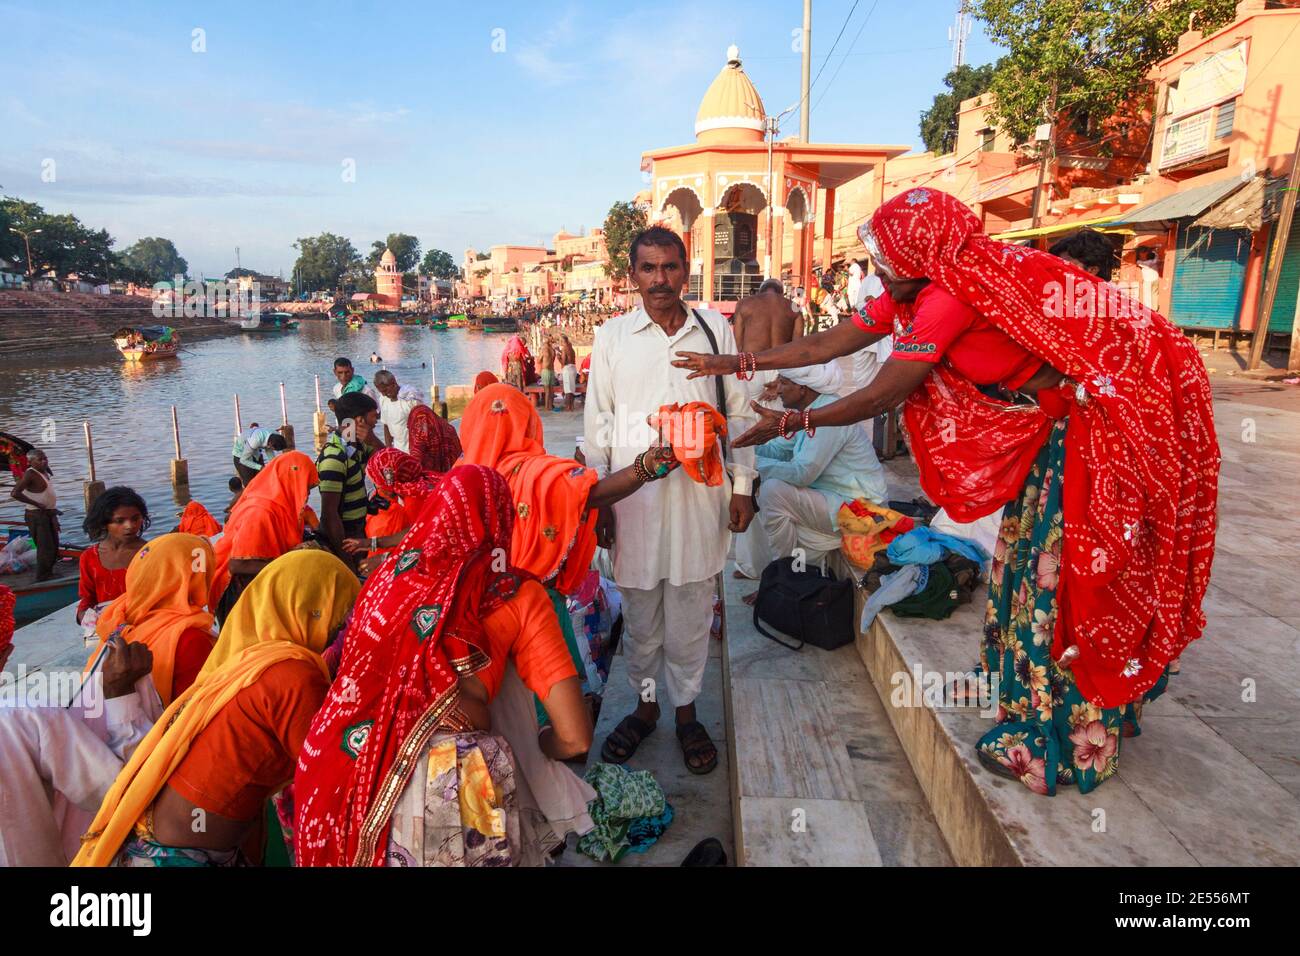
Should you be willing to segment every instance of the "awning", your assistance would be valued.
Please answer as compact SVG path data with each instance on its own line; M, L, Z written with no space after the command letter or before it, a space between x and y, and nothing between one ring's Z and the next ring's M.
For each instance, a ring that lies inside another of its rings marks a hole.
M1000 240L1009 240L1040 237L1087 227L1098 228L1102 231L1125 231L1108 228L1117 221L1120 214L1115 215L1053 224L1036 228L1014 230L998 234L991 237Z
M1268 179L1263 176L1257 176L1244 187L1196 219L1193 225L1214 229L1243 229L1253 232L1259 230L1265 222L1274 221L1278 216L1281 200L1286 184L1285 178Z
M1247 181L1236 176L1207 185L1188 189L1132 210L1115 221L1119 223L1130 223L1135 224L1177 219L1199 215L1206 210L1245 185Z

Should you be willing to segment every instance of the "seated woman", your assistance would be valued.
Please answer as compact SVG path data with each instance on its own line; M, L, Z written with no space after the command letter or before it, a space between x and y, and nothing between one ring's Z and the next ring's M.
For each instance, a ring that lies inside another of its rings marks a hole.
M1142 703L1161 694L1178 656L1205 629L1204 600L1214 548L1219 457L1208 377L1195 345L1166 318L1143 309L1104 310L1094 304L1115 291L1054 255L989 239L968 207L939 189L918 188L900 194L877 209L859 233L887 290L846 324L752 356L680 353L675 365L699 375L806 366L848 354L894 332L893 354L869 386L823 407L780 413L754 405L761 421L734 442L737 447L872 417L906 402L905 419L923 490L960 522L1003 511L1002 530L994 557L980 657L984 672L999 674L999 722L978 741L976 754L989 771L1019 780L1036 793L1053 794L1060 783L1088 792L1117 772L1121 733L1134 731ZM1068 278L1073 301L1059 301Z
M311 458L301 452L289 451L277 456L259 472L242 492L230 512L223 535L215 546L216 564L208 606L222 623L243 590L264 567L277 558L302 544L308 494L319 482L317 469Z
M343 543L344 551L353 552L371 550L370 560L377 566L379 558L399 542L421 511L425 502L437 485L439 474L424 471L415 457L392 446L376 451L366 463L366 476L374 486L375 494L371 499L371 507L379 509L366 517L365 530L369 540L345 539ZM381 537L388 543L380 546ZM371 567L363 566L363 571L370 571Z
M418 403L411 411L407 419L410 452L425 472L440 475L450 470L461 455L461 445L459 436L454 426L426 405Z
M508 486L496 471L464 465L447 474L397 552L389 556L367 584L348 629L340 670L305 742L295 778L297 854L301 865L475 866L540 864L568 832L583 832L591 826L585 806L595 793L558 762L587 750L593 731L574 668L542 587L509 568L500 558L510 544L515 511ZM525 687L543 700L550 725L538 732Z
M135 555L145 544L143 534L151 525L146 502L130 487L120 486L107 489L95 499L83 522L83 529L92 544L80 554L79 602L75 620L88 626L94 621L84 621L86 613L92 609L98 610L125 591L127 569Z
M329 687L328 674L321 655L338 631L360 588L355 576L336 558L321 550L293 552L275 560L251 582L235 605L209 661L193 686L170 706L132 756L104 800L72 865L77 866L227 866L246 862L240 846L259 829L266 800L290 781L304 736Z
M127 570L125 593L103 610L95 624L99 641L85 665L88 673L105 644L112 637L143 644L153 654L152 678L163 707L168 705L194 682L213 648L213 615L206 610L215 560L212 545L203 537L176 533L163 535L139 549Z

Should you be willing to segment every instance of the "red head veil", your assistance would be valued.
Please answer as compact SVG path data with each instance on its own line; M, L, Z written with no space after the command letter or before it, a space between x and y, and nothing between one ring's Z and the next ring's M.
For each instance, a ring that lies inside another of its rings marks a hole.
M358 599L348 631L339 672L301 750L295 780L298 863L303 866L383 864L391 812L427 742L453 710L459 690L459 677L479 670L488 662L483 652L482 617L516 592L519 580L516 574L495 572L494 565L509 550L513 516L509 487L493 469L466 465L445 475L403 542L368 579Z
M970 208L941 191L920 187L894 197L875 212L862 238L882 270L903 278L927 277L1071 379L1064 487L1065 534L1054 648L1056 658L1070 645L1081 651L1071 668L1082 692L1094 703L1112 707L1138 699L1205 626L1201 607L1213 557L1219 460L1208 378L1195 346L1166 318L1143 308L1117 289L1049 254L987 238ZM906 419L925 492L960 518L992 513L1017 492L1049 424L1041 410L1017 411L988 399L942 362L907 402ZM996 458L1005 468L987 467Z

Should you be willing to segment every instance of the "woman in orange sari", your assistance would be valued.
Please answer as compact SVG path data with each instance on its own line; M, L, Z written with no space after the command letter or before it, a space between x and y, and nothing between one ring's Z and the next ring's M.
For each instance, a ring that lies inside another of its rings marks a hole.
M125 593L108 605L95 623L99 642L85 666L88 672L108 639L114 636L148 647L153 657L152 679L164 707L191 685L208 658L214 643L212 614L205 610L215 561L212 547L204 537L172 532L142 546L127 569Z
M344 539L343 548L350 553L366 551L368 542L372 547L371 558L385 554L399 543L422 509L427 498L436 489L440 475L423 470L417 458L394 447L387 447L376 452L367 462L366 474L375 488L375 495L371 500L372 507L378 506L378 510L366 517L365 530L370 542L359 539Z
M290 451L279 455L261 470L246 487L231 511L224 534L215 547L216 563L208 605L222 622L244 589L262 568L275 559L300 545L303 541L304 511L310 489L319 483L317 470L311 458L302 452Z

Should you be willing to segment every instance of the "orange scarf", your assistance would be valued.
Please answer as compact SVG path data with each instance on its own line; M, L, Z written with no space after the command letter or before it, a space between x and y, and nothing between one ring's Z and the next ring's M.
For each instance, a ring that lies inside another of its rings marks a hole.
M710 486L722 485L724 471L719 437L727 434L726 418L708 402L691 402L684 405L675 404L662 406L650 419L650 424L657 429L672 446L675 457L680 461L683 471L695 481Z
M209 538L221 532L221 526L204 506L197 501L192 500L186 505L177 529L179 533L193 534Z
M126 591L104 609L95 626L100 640L85 666L88 670L108 638L121 626L123 640L142 643L149 648L153 657L152 678L164 705L170 704L173 698L173 677L177 647L181 636L189 629L210 630L214 617L203 608L208 598L212 571L215 565L213 548L205 538L195 535L174 533L161 536L142 547L132 559L126 574Z
M585 506L592 487L599 481L595 471L579 465L575 460L548 455L544 447L542 422L530 399L506 383L488 386L473 397L464 414L461 426L463 455L458 464L476 464L496 469L509 484L516 510L510 564L549 584L565 595L580 587L594 555L596 513Z
M319 478L313 460L302 452L290 451L277 456L260 471L243 491L230 513L224 534L215 546L216 566L208 603L209 608L216 608L230 581L229 564L231 559L272 560L303 543L304 510L310 489L318 484Z

